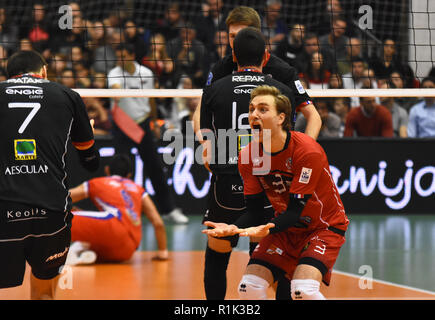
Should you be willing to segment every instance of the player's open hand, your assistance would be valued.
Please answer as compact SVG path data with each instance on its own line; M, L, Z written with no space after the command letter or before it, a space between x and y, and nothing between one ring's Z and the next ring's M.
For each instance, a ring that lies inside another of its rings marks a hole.
M208 229L202 230L202 233L215 237L223 237L230 236L234 235L238 233L240 229L236 226L234 225L230 225L223 223L217 223L209 221L205 221L204 223L207 227L211 227L213 229Z
M268 224L243 229L239 229L239 235L241 236L260 237L264 237L268 235L270 231L268 230L276 226L272 223L268 223Z

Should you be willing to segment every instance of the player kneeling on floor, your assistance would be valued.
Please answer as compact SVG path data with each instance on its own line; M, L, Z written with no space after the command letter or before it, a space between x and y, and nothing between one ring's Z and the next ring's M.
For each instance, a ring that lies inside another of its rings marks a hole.
M94 263L95 261L118 262L129 260L140 244L142 236L142 225L141 214L144 213L153 225L157 241L158 249L155 259L166 260L168 256L165 226L152 200L143 188L129 179L133 173L130 159L125 155L115 155L105 169L106 177L94 178L70 190L73 203L89 198L100 211L73 211L74 217L72 223L72 244L67 259L67 264L73 265Z

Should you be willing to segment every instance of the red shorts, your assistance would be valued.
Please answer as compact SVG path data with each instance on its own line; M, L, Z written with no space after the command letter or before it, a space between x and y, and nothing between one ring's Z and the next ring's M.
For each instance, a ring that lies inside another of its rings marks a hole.
M133 240L126 229L119 220L115 217L104 219L78 215L81 212L73 212L74 216L72 220L71 237L72 241L82 241L90 243L90 249L96 252L98 261L112 261L120 262L130 259L137 248L139 244Z
M273 265L285 271L290 279L291 279L298 264L309 264L318 268L323 273L323 282L329 286L333 266L338 256L341 247L345 241L345 237L327 229L316 230L309 233L297 230L295 232L293 227L292 230L269 235L261 240L259 244L252 254L251 259L256 259L264 261Z

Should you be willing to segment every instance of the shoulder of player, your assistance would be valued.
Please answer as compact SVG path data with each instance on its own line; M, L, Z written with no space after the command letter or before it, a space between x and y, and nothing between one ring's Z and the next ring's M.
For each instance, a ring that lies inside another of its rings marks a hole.
M302 157L305 157L312 154L314 156L317 154L322 154L323 150L319 143L315 140L309 136L301 132L293 131L292 132L291 139L293 143L295 149L295 153L299 153Z
M297 73L296 69L283 60L277 56L273 54L271 54L269 60L266 65L263 69L264 73L270 73L274 72L278 72L281 74L291 76L297 75ZM271 72L265 72L267 71L273 71Z

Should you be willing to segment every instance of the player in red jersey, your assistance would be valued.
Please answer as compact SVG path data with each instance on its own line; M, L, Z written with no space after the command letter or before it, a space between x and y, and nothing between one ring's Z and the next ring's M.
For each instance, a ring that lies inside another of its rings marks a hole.
M132 173L132 167L129 158L125 155L116 155L105 169L106 177L94 178L70 190L72 201L77 202L86 198L90 198L99 211L73 211L74 217L72 223L72 243L66 263L71 265L92 263L96 260L103 261L121 262L130 259L138 247L142 237L142 230L141 213L143 212L151 222L154 228L158 246L157 259L167 259L168 255L166 233L164 224L152 200L143 188L129 179Z
M239 153L239 171L243 179L245 196L248 212L231 225L209 222L203 224L213 228L202 232L215 236L235 235L264 237L254 251L239 286L239 295L241 299L266 299L266 289L284 272L291 281L291 292L293 300L308 299L325 299L319 290L322 281L329 286L332 268L345 241L344 235L349 222L339 195L329 169L329 165L325 152L317 142L303 133L290 131L291 103L276 87L260 86L252 91L249 112L249 123L254 132L254 140ZM264 216L262 202L264 192L275 210L275 217L264 226L262 220Z

